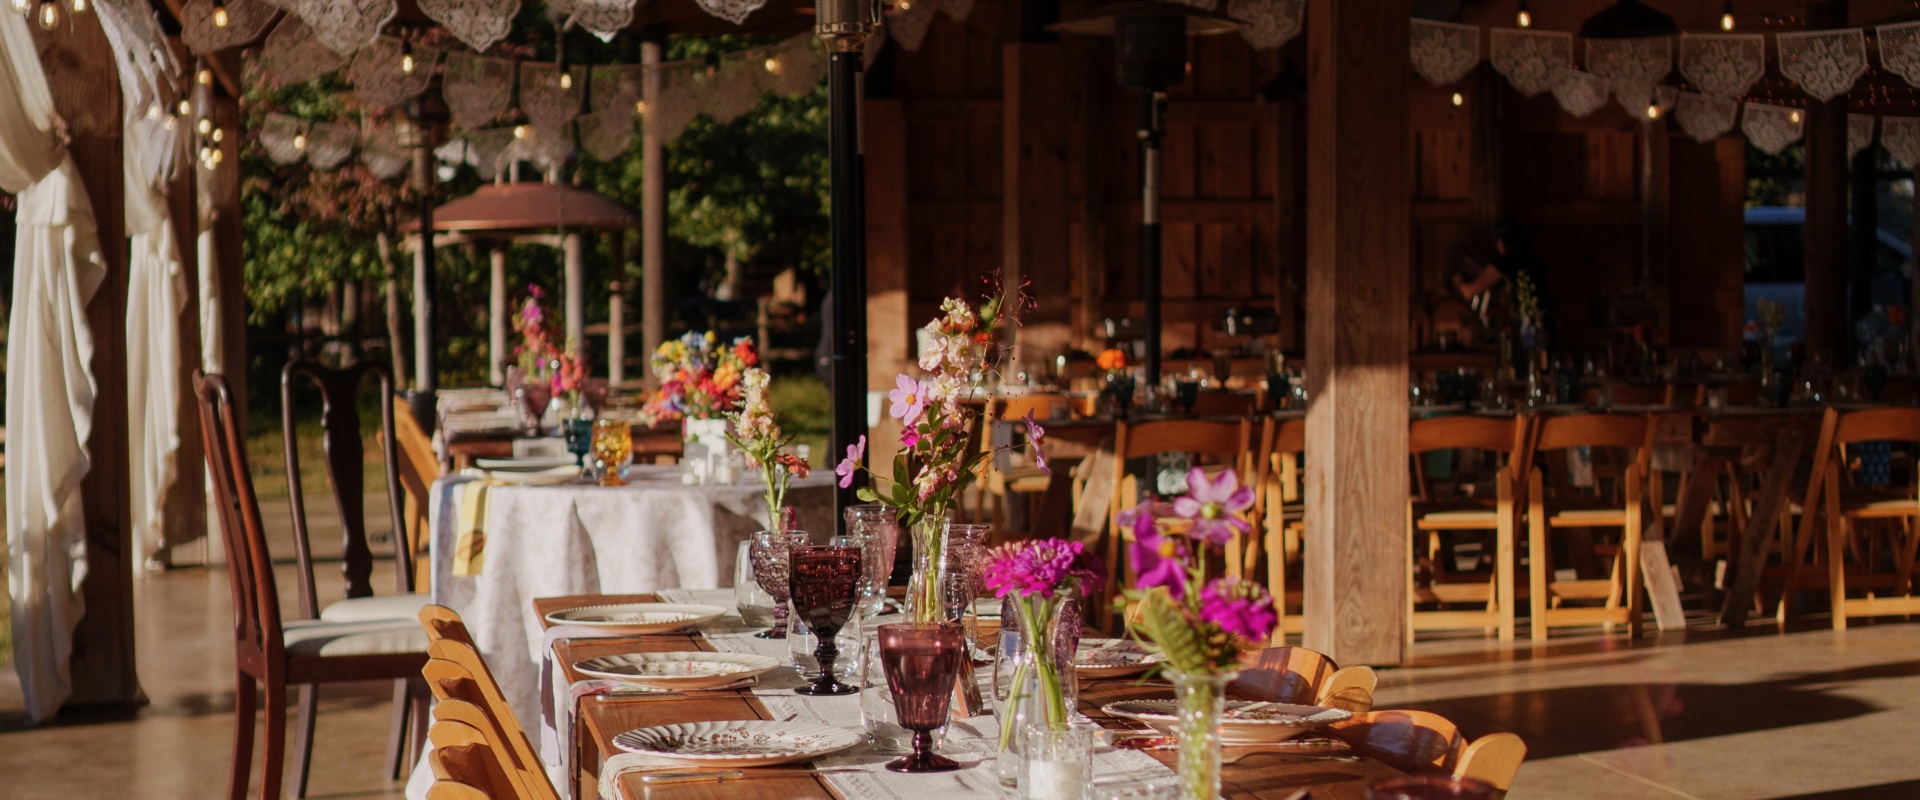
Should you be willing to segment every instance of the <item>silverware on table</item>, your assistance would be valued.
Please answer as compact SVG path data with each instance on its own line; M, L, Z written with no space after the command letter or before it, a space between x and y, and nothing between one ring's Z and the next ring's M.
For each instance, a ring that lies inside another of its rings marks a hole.
M642 775L641 782L651 785L736 780L761 777L806 777L859 771L853 768L827 769L793 768L785 769L763 768L733 770L711 770L664 772Z

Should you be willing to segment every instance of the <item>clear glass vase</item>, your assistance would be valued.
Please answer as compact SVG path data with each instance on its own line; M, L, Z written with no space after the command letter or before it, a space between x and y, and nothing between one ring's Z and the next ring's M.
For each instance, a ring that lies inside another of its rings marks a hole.
M946 621L943 589L947 564L946 532L948 521L945 515L925 514L915 523L911 531L913 547L913 566L908 585L906 616L909 622L926 623Z
M1192 675L1170 670L1166 673L1173 682L1177 707L1177 773L1180 799L1185 800L1215 800L1220 796L1222 751L1219 723L1223 714L1227 686L1237 677L1237 673L1230 671Z
M1081 629L1080 602L1068 591L1051 598L1009 597L1003 600L999 656L994 668L994 700L1000 715L1001 734L996 762L996 774L1003 785L1013 786L1021 774L1025 757L1023 731L1032 728L1061 731L1071 726L1078 701L1078 680L1073 666ZM1033 638L1024 634L1030 622L1042 635Z

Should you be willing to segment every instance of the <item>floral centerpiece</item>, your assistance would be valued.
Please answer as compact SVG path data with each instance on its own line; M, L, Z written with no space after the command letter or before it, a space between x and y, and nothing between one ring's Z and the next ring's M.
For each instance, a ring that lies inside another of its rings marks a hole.
M770 529L788 530L791 523L785 499L791 477L807 478L811 466L798 456L780 451L793 439L783 433L771 409L767 392L770 379L766 370L752 366L744 372L741 382L743 392L739 410L733 417L733 429L726 438L745 455L746 460L762 471Z
M1760 381L1763 386L1771 387L1777 383L1775 363L1776 338L1784 325L1786 310L1784 304L1762 297L1756 300L1757 319L1748 322L1746 332L1754 336L1759 345L1761 372Z
M541 302L546 294L539 284L529 284L528 293L512 320L513 329L520 337L520 343L514 347L515 362L509 369L507 388L530 428L538 428L548 406L553 398L560 371L559 360L560 352L548 323L547 314Z
M984 560L982 575L985 587L1014 608L1025 653L1014 671L1001 731L1000 750L1007 751L1013 734L1012 710L1021 707L1029 684L1034 685L1042 714L1028 723L1059 732L1068 729L1069 713L1064 681L1072 679L1072 650L1078 631L1057 632L1057 624L1079 625L1079 615L1061 613L1104 582L1105 570L1099 559L1086 551L1082 543L1050 538L1005 544L990 551Z
M1096 357L1096 366L1105 373L1106 384L1101 391L1108 396L1116 416L1126 417L1136 390L1136 382L1129 369L1129 359L1125 351L1117 348L1107 348Z
M846 457L835 467L842 488L850 488L861 470L875 477L875 485L860 487L859 498L896 508L901 523L912 528L915 545L915 565L908 593L908 617L915 622L936 621L945 556L945 524L955 501L977 477L992 453L974 446L972 433L981 410L968 401L985 398L984 378L996 368L1000 339L1026 299L1021 293L996 293L975 307L958 298L946 298L939 316L924 326L927 344L918 363L926 378L901 374L889 396L889 416L902 424L901 448L888 475L882 476L863 464L868 443L865 435L847 448ZM1030 447L1038 454L1044 434L1029 418Z
M698 444L711 456L724 455L729 445L726 417L738 411L743 395L742 379L746 370L759 366L759 356L751 338L741 337L724 344L714 331L687 333L677 339L661 343L651 359L651 369L660 382L660 389L641 412L642 419L650 424L683 419L683 437L689 445Z
M1138 576L1117 603L1127 610L1129 632L1164 658L1163 667L1174 681L1179 712L1179 776L1183 797L1210 800L1220 794L1220 745L1216 727L1222 712L1226 685L1233 679L1241 648L1267 639L1277 622L1273 598L1261 584L1232 577L1208 577L1208 552L1221 550L1234 536L1251 530L1243 514L1254 502L1253 492L1229 469L1211 481L1198 466L1187 474L1189 493L1168 504L1145 504L1118 514L1114 524L1133 530L1129 556Z

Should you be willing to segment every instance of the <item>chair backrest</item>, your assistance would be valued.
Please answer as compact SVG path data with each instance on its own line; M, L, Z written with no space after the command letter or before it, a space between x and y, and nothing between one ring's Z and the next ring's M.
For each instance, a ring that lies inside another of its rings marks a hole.
M1052 418L1055 408L1065 408L1067 401L1063 395L1049 393L1036 393L1006 397L999 400L996 409L997 419L1004 421L1015 421L1023 419L1030 413L1038 420L1044 421Z
M1133 459L1170 452L1189 452L1218 456L1233 460L1229 465L1246 472L1237 461L1250 453L1251 422L1245 419L1235 421L1172 420L1132 424L1122 421L1116 427L1116 451L1121 459Z
M1453 774L1466 745L1464 737L1452 722L1432 712L1407 710L1387 710L1356 713L1348 720L1330 725L1329 730L1361 754L1376 759L1404 772Z
M415 526L424 523L432 483L442 475L442 467L434 451L431 438L415 417L409 404L395 404L394 423L401 485L418 510L420 519L414 521ZM409 530L415 538L424 536L424 530ZM409 545L417 548L420 542L414 541Z
M195 394L199 408L203 443L227 560L235 622L236 657L240 664L256 663L274 671L283 660L284 645L277 588L256 497L246 461L244 426L236 417L229 383L219 374L209 375L194 371Z
M435 604L426 604L417 615L426 631L430 644L446 638L472 647L476 646L462 617L455 611L447 607Z
M1371 710L1378 677L1371 667L1363 665L1354 665L1338 669L1323 685L1314 704L1325 707L1334 708L1356 713Z
M1316 651L1304 647L1276 646L1246 651L1241 654L1239 676L1233 685L1244 694L1261 701L1298 704L1316 704L1322 688L1339 669L1332 659Z
M450 780L438 780L430 786L426 794L427 800L493 800L485 791L471 785Z
M306 377L318 387L322 400L322 438L327 468L343 532L342 564L348 598L371 596L372 554L367 535L364 502L364 449L356 392L368 373L376 376L381 414L380 436L387 486L390 521L395 538L397 592L413 592L412 555L402 543L406 531L401 512L401 494L393 403L393 380L382 365L369 361L336 370L307 360L287 363L282 372L282 408L288 483L297 560L301 615L313 619L318 613L304 492L301 482L294 388L299 377Z
M1521 416L1503 417L1462 415L1415 419L1410 423L1408 451L1415 454L1443 450L1471 449L1513 454L1523 451L1527 420Z
M1666 384L1646 385L1620 382L1611 385L1612 403L1616 405L1655 405L1671 403L1674 396L1674 386Z
M1491 733L1472 742L1463 750L1453 773L1456 777L1477 779L1485 782L1502 792L1508 791L1524 758L1527 748L1523 740L1514 733Z
M1228 391L1210 391L1199 393L1192 407L1191 413L1198 416L1207 416L1222 417L1251 415L1257 411L1259 398L1257 394Z
M466 627L455 612L440 606L428 605L419 614L430 640L429 660L422 672L437 699L457 699L475 706L487 714L505 764L526 783L544 785L548 783L539 758L525 730L508 704L492 672L468 637Z
M540 775L537 786L529 787L502 756L504 751L485 712L468 702L458 699L442 699L433 710L434 721L427 734L434 747L433 766L436 778L452 781L481 789L490 798L514 798L518 800L538 800L555 796L544 775ZM547 786L545 795L538 793L538 786Z
M1887 407L1842 412L1829 408L1827 415L1837 415L1837 423L1834 429L1833 444L1840 445L1868 441L1887 441L1920 442L1920 408L1900 407Z

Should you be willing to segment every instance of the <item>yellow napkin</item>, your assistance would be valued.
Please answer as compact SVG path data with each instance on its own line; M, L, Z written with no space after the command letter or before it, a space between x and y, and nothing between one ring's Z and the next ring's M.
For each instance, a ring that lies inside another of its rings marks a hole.
M482 477L465 485L456 519L457 538L453 558L452 571L455 576L470 577L478 575L482 565L482 555L486 542L485 524L487 516L490 489L500 483L487 477Z

